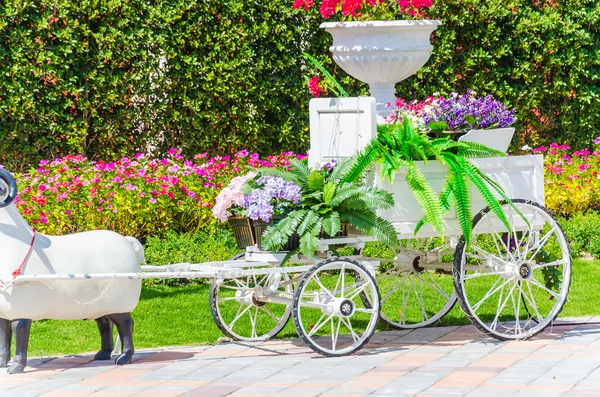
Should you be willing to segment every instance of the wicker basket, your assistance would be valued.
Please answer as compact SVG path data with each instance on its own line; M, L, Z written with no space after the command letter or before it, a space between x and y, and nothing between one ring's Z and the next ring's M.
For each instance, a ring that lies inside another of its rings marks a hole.
M248 218L242 217L228 217L228 222L232 229L237 245L238 249L246 249L246 247L256 245L256 239L252 225L252 221Z

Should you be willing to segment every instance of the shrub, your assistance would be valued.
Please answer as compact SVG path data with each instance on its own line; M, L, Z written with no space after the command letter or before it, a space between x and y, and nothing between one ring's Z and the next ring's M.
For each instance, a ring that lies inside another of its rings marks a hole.
M568 218L563 218L559 219L561 225L569 242L572 257L577 258L582 256L582 254L587 253L597 259L600 259L600 215L595 211L589 211L587 212L580 212L573 214Z
M219 222L213 218L210 210L221 187L227 185L234 176L246 173L248 167L258 167L288 164L293 154L289 152L263 160L255 153L250 155L247 150L240 151L233 156L220 156L209 158L204 153L187 160L175 149L171 149L169 156L158 160L150 160L141 154L114 162L90 161L84 157L71 155L52 161L42 161L37 169L17 176L19 188L16 204L29 223L41 232L51 234L62 234L95 229L107 229L135 237L162 236L169 230L179 233L194 232L202 228L207 231L214 231Z
M573 213L590 209L600 209L600 180L598 176L600 169L600 138L596 138L596 150L592 152L586 149L571 151L568 145L553 143L547 148L543 146L533 149L533 153L541 153L545 155L545 204L553 213L568 216Z
M198 264L210 261L220 261L230 259L239 252L231 231L226 229L218 229L210 233L201 230L196 232L179 234L169 230L163 238L153 237L148 237L144 245L146 263L150 265L162 265L184 263ZM206 279L144 279L144 285L151 285L164 284L171 285L198 284L205 283Z
M171 2L162 0L98 1L39 0L6 2L0 9L0 93L0 161L13 169L71 153L112 160L155 146L156 156L165 155L169 147L180 146L184 155L203 152L232 154L238 147L251 147L264 155L283 150L305 151L308 146L308 91L304 74L303 51L315 56L353 95L366 94L366 87L332 65L328 50L332 38L317 27L322 19L315 6L307 13L293 9L291 0L259 0L252 2L214 0ZM600 11L595 0L534 1L524 0L438 0L429 13L445 23L435 32L432 58L422 70L397 86L400 97L411 99L473 89L479 94L490 94L517 111L519 130L516 148L525 141L537 145L555 140L586 148L595 136L600 105L598 69L600 65Z

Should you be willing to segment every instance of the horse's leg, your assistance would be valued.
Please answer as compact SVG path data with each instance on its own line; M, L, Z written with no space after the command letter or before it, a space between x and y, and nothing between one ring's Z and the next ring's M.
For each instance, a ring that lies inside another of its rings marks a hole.
M113 324L110 319L106 315L96 319L97 324L99 331L101 339L101 350L96 353L94 360L110 360L111 358L112 350L114 349L113 332Z
M12 321L12 332L15 337L16 347L15 354L12 365L8 369L8 374L20 373L24 370L27 364L27 352L30 334L31 320L27 319L20 319Z
M109 314L108 316L116 326L122 345L122 353L116 360L116 365L124 365L132 362L132 358L134 353L133 334L134 322L130 314L131 313L120 313L116 314Z
M6 319L0 318L0 368L5 368L10 360L12 332L11 327L11 321Z

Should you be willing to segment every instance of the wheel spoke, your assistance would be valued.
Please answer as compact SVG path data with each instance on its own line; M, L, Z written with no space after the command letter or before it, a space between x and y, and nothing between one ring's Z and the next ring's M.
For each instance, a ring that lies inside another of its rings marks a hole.
M242 305L241 304L239 310L238 308L238 313L236 316L228 326L229 329L233 329L234 324L253 306L248 305L242 312L241 309L244 306Z
M498 271L496 272L492 271L490 272L479 272L466 275L464 275L463 280L467 280L488 276L492 276L496 275L497 276L501 276L506 274L506 271Z
M515 282L511 288L510 289L505 299L502 304L499 308L493 322L492 322L491 326L495 331L499 317L504 309L508 300L511 295L512 297L512 293L517 283Z
M336 331L334 333L334 323L333 319L331 322L332 326L332 350L334 351L336 350L337 342L339 335L341 323L341 318L342 317L338 318L338 322Z
M560 259L562 260L559 260L543 264L538 263L534 266L533 267L534 270L543 268L555 266L565 265L569 262L568 261L564 259Z
M533 260L545 244L555 230L555 229L553 226L552 229L539 241L538 246L535 252L530 256L529 260Z
M534 284L539 288L545 291L557 299L561 299L561 295L549 289L545 286L540 283L536 278L532 276L526 281L529 281Z
M317 274L315 272L313 279L319 286L323 292L324 291L327 294L332 298L335 299L335 296L325 287L324 287L319 278Z
M490 297L495 294L498 290L503 289L506 284L511 280L509 279L505 280L500 286L496 287L496 286L502 279L503 278L499 277L498 278L483 298L474 305L472 307L474 313L477 312L478 308Z
M330 320L332 320L334 315L332 315L334 314L330 315L324 320L319 324L317 323L310 331L308 335L309 337L313 335L321 328ZM320 319L319 321L325 317L327 315L323 314Z
M544 321L537 307L530 284L526 282L525 284L527 287L529 294L530 297L531 298L527 299L535 312L536 315L540 324ZM522 296L527 296L527 293Z
M355 308L356 313L357 312L366 313L372 314L377 312L376 311L375 309L361 308Z
M266 313L274 320L276 324L280 322L281 320L281 318L279 318L272 313L266 306L260 306L260 309Z
M360 339L359 335L355 332L348 318L342 317L339 318L342 319L343 319L346 326L349 330L353 338L354 342L355 342Z
M422 281L428 285L434 290L436 291L447 300L450 300L450 296L448 296L444 290L437 284L431 275L427 272L420 273L422 274L426 274L427 276L431 281L431 283L430 283L423 278L421 278Z

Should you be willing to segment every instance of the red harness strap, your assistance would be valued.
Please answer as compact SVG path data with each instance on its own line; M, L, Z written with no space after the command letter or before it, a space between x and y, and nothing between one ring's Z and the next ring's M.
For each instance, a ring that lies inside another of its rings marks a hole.
M0 279L0 285L4 285L13 281L16 277L20 275L23 267L29 258L30 255L32 251L37 233L38 232L34 229L33 228L33 233L29 249L28 250L20 265L14 270L13 269L12 276L13 278L9 281L6 282Z

